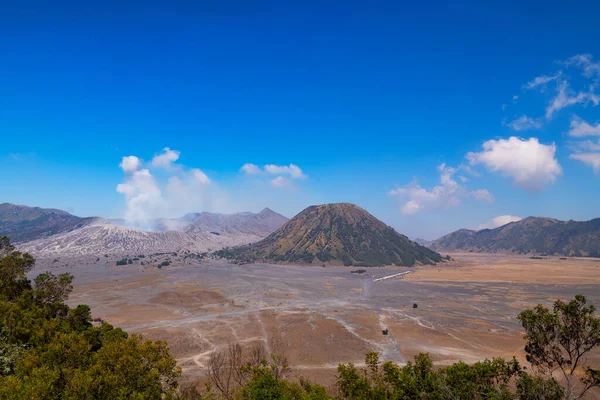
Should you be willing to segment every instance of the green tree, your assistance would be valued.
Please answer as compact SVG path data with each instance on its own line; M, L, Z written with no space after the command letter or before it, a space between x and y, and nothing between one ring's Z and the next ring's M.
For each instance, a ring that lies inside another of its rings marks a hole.
M163 395L172 396L177 392L177 385L176 378L181 374L173 357L169 354L166 342L144 340L139 336L133 335L125 340L112 341L106 344L97 352L92 355L89 367L77 369L65 391L66 398L82 399L161 399Z
M495 358L492 360L487 360L470 365L463 362L459 362L440 370L442 384L439 392L446 398L467 399L488 399L507 400L515 398L510 386L512 380L522 373L521 368L517 360L513 358L510 362L500 358Z
M239 397L242 400L332 400L333 398L328 395L324 387L313 384L302 378L298 384L277 375L277 367L264 361L260 365L243 367L249 372L249 379L242 388Z
M516 388L517 386L517 396L519 400L558 400L564 398L564 388L552 377L545 379L541 377L528 374L522 374L517 381Z
M0 330L0 375L9 375L14 373L14 369L16 365L17 360L20 358L27 347L24 345L15 344L9 342L4 330Z
M29 287L29 282L25 275L33 268L35 261L33 257L26 253L24 254L15 250L14 246L11 245L8 237L0 237L0 300L13 300L18 297L21 293Z
M366 357L366 368L358 369L353 364L339 365L337 387L340 399L349 400L378 399L418 399L441 400L451 399L470 400L562 400L562 389L554 379L549 380L529 375L523 371L515 358L509 361L498 358L470 364L459 362L443 368L435 368L429 355L421 353L415 356L414 361L409 361L403 368L391 362L380 363L377 353L368 353Z
M592 388L600 385L600 371L589 368L585 364L586 354L600 346L600 319L594 315L596 308L591 305L587 306L587 300L583 295L578 295L568 303L559 300L555 302L552 310L540 305L520 313L518 317L525 331L527 360L541 373L550 377L556 372L560 372L565 384L565 396L566 400L579 399Z
M0 238L0 329L0 399L163 399L173 398L177 390L176 378L181 374L164 341L147 341L137 336L128 337L127 333L106 323L96 327L91 324L91 310L86 304L71 308L64 303L72 289L72 276L68 274L55 275L49 272L37 276L32 284L26 275L34 265L34 260L30 255L17 252L6 238Z
M55 303L62 303L66 301L73 288L72 286L73 276L67 273L64 273L57 276L49 272L45 272L35 277L34 281L35 299L38 304L43 307Z

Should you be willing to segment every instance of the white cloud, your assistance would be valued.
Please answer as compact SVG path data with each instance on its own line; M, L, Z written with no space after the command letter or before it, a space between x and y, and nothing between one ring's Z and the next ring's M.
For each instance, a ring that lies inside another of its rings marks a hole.
M401 208L401 212L406 215L413 215L418 213L423 210L424 206L418 202L414 200L408 200Z
M291 182L289 179L282 176L277 176L277 177L271 180L271 185L275 188L282 188L287 186L291 184Z
M596 151L600 151L600 139L596 142L594 142L590 140L581 141L575 143L576 148L579 150Z
M511 104L516 104L519 100L519 96L517 95L513 95L512 98ZM507 104L502 104L501 108L503 111L507 109L509 105Z
M191 172L192 176L195 181L201 184L206 185L210 183L210 180L206 174L202 171L199 169L195 168L191 170Z
M288 166L281 166L270 164L264 166L264 171L270 174L283 175L288 175L294 179L303 179L307 177L297 165L291 164Z
M541 144L536 137L525 140L515 137L511 137L509 139L491 140L484 142L482 152L469 152L466 157L472 165L481 164L491 171L500 173L515 180L515 185L531 192L535 192L554 182L557 176L561 174L562 170L555 156L556 147L554 143L550 145Z
M179 159L180 155L180 151L175 150L171 150L169 147L165 147L162 153L154 157L151 162L152 166L156 167L160 167L168 169L171 168L173 163Z
M124 172L128 173L136 171L140 168L141 164L141 162L139 158L135 156L127 156L122 158L122 162L119 165Z
M575 65L583 70L583 75L587 77L592 77L595 75L600 75L600 62L593 62L593 56L590 54L580 54L573 56L562 63L568 66L571 65Z
M557 94L546 108L546 118L551 119L554 113L562 109L575 104L582 104L586 106L591 102L596 107L600 102L600 97L593 92L587 92L581 91L576 94L569 88L569 84L566 80L562 80L558 85Z
M257 165L250 163L245 163L240 169L240 171L250 175L258 174L261 173L261 169Z
M472 176L476 177L480 177L481 175L480 173L469 166L470 165L465 164L461 164L458 168L459 170L463 170Z
M590 103L597 107L600 103L600 97L595 93L595 89L600 83L600 62L595 62L590 54L578 54L566 60L557 61L567 68L576 67L582 70L582 75L590 80L584 85L582 90L573 90L570 86L570 74L566 74L561 71L557 71L554 75L541 75L526 83L522 88L526 90L538 89L543 92L550 83L555 83L556 92L551 99L545 109L545 116L548 120L552 118L555 113L565 108L579 104L587 107Z
M460 206L463 197L467 197L469 193L466 188L453 179L454 174L458 171L456 168L449 167L442 163L437 169L440 173L439 184L434 186L431 190L427 190L420 186L416 180L405 186L394 189L389 192L389 195L402 197L408 199L401 207L401 212L406 215L412 215L425 210L432 210L452 208Z
M490 203L494 202L494 197L488 190L484 189L478 189L471 192L471 193L476 200L482 200L486 201Z
M501 215L503 216L498 216L490 220L485 223L481 224L476 228L477 230L488 229L493 229L498 227L503 226L511 222L520 221L522 218L516 216L508 215Z
M262 169L258 166L254 164L250 163L245 163L239 170L244 173L250 175L255 175L263 173L280 176L285 175L293 179L304 179L308 176L304 174L300 167L294 164L284 165L279 165L269 164L265 165Z
M548 83L549 83L561 77L562 73L560 70L556 75L551 76L545 75L539 76L535 78L531 81L524 85L523 86L524 89L529 90L542 86L543 89Z
M568 133L571 136L577 137L590 136L600 136L600 123L596 123L595 125L589 124L589 123L578 118L573 118L570 123L570 129Z
M596 174L600 174L600 153L593 153L590 152L586 153L581 153L571 154L569 158L580 161L589 166L591 166Z
M161 155L154 157L149 166L154 167L166 168L170 172L170 176L164 181L158 181L149 168L142 168L142 164L139 158L135 156L123 157L120 165L125 174L124 182L117 185L116 191L124 195L126 207L124 218L128 225L144 229L152 229L152 223L154 218L180 216L188 212L200 211L206 209L210 202L211 193L207 189L211 182L209 178L202 170L195 168L187 170L180 166L174 169L172 163L179 158L179 152L175 152L166 147Z
M302 179L306 179L307 175L303 173L300 167L294 164L284 165L266 164L262 169L257 165L250 163L245 163L239 170L247 175L258 175L262 174L271 175L278 175L274 178L269 180L270 185L274 188L279 189L287 187L294 187L292 180Z
M507 124L511 128L516 131L523 131L533 129L538 129L542 126L540 122L536 120L525 115L518 118Z
M415 181L405 186L391 190L389 194L394 196L398 195L409 199L401 206L401 212L406 215L413 215L426 209L441 209L458 207L461 203L461 198L464 193L456 193L459 188L458 184L450 179L449 183L447 179L445 184L441 183L442 179L440 179L440 184L435 186L430 190L426 190Z

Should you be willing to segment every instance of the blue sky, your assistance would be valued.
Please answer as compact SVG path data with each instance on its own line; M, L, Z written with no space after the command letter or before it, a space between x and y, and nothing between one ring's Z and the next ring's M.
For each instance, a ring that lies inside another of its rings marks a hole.
M432 239L455 229L477 227L499 216L541 215L563 219L590 219L598 216L600 150L597 100L600 54L597 25L600 3L576 2L499 2L495 5L469 4L374 2L303 3L297 6L259 2L145 2L144 7L108 2L95 6L34 2L0 6L0 133L0 202L63 208L78 215L127 216L140 219L157 214L177 215L189 211L257 211L267 206L290 217L311 203L355 202L408 236ZM137 169L125 171L119 166L126 155L138 157ZM175 153L178 159L153 165L154 156ZM257 166L249 174L240 169L246 163ZM135 173L147 170L152 183Z

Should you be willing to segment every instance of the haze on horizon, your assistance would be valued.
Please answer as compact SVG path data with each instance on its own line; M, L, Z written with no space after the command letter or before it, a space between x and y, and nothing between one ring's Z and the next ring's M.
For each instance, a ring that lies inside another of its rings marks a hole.
M311 204L346 202L357 204L407 236L433 239L460 228L490 228L531 215L583 221L597 217L597 202L600 192L600 52L595 17L600 11L600 5L574 2L565 13L563 4L546 4L544 13L515 1L496 6L472 5L437 6L386 4L375 10L354 1L341 6L305 5L250 6L240 2L206 9L199 5L164 4L141 11L133 6L108 4L80 7L57 5L35 14L20 5L2 6L0 33L11 40L2 41L0 123L3 139L0 155L1 202L62 209L80 216L119 217L138 227L157 217L177 218L189 212L258 212L266 206L290 218Z

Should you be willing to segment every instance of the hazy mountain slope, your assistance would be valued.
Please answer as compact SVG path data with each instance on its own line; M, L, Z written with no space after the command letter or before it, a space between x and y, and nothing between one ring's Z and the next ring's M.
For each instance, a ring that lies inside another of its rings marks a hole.
M340 203L308 207L262 241L250 245L232 249L224 249L216 254L239 261L260 261L298 263L307 264L313 263L318 264L322 263L371 266L380 265L413 265L417 263L428 264L442 260L438 253L414 243L355 204Z
M13 243L25 242L50 236L58 233L71 231L87 225L93 222L96 218L81 218L70 214L64 211L55 209L48 209L4 203L0 205L0 236L8 236Z
M223 214L209 213L205 212L197 214L195 220L187 227L186 231L192 233L192 232L203 231L234 234L248 234L265 237L272 233L288 221L287 218L267 208L256 214L247 212L232 214ZM189 218L190 214L182 218Z
M429 247L429 245L433 242L420 238L415 238L413 241L418 244L425 247Z
M561 221L548 218L531 217L493 229L486 229L478 231L463 229L448 234L432 242L430 247L437 251L461 251L529 253L561 255L600 256L600 218L589 221Z
M261 239L261 237L243 234L227 235L217 235L202 231L191 233L176 231L148 232L130 228L121 227L99 220L93 224L81 228L42 239L25 243L19 246L20 250L29 252L38 257L79 256L96 256L106 254L127 254L132 255L162 252L177 252L182 251L201 252L219 249L223 247L250 243Z
M14 243L21 243L19 248L40 257L77 256L95 256L103 254L145 254L163 252L189 251L194 252L214 251L226 246L246 245L262 239L285 223L288 219L268 209L256 214L248 212L233 214L193 213L177 219L162 218L151 221L150 225L156 226L159 230L151 232L125 227L125 221L118 219L110 220L99 218L80 218L60 210L0 204L0 235L8 235Z
M211 213L207 212L195 213L190 213L178 218L159 218L149 221L147 225L154 231L162 231L173 230L187 232L198 232L202 231L211 232L237 234L247 234L259 236L264 238L284 224L289 219L267 208L258 213L244 212L229 214ZM115 220L110 220L111 223L118 226L126 226L125 221Z

